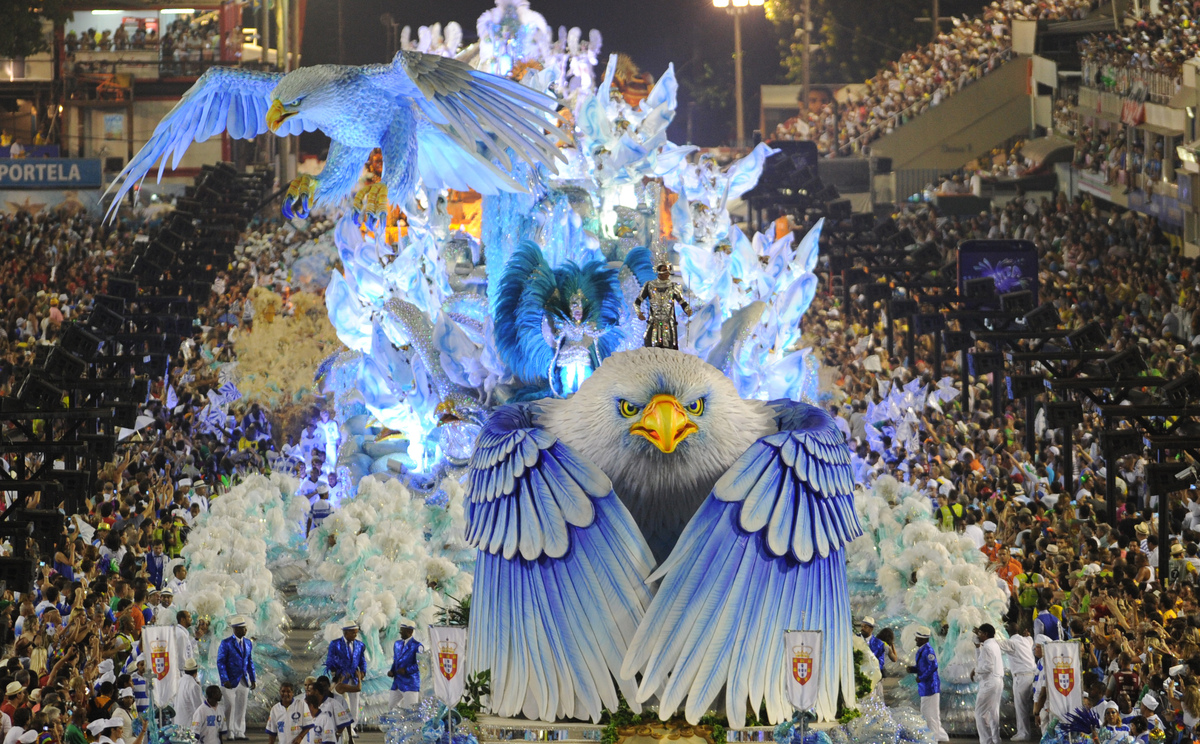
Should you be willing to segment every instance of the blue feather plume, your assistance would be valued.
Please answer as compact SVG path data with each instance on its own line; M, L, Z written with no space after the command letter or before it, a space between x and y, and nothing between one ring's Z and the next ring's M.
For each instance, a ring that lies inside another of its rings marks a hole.
M618 325L624 300L619 281L619 272L598 260L580 266L570 262L552 270L539 245L531 241L523 241L513 252L500 279L494 324L497 353L518 379L529 384L546 380L555 353L541 330L547 317L559 325L571 318L571 302L578 294L582 299L583 321L594 325L601 333L595 344L595 365L619 348L622 338Z
M554 273L536 243L525 241L518 245L509 258L500 280L494 314L494 328L497 352L516 377L524 381L536 381L546 377L554 352L546 343L541 330L546 302L556 287Z
M624 260L624 266L631 271L639 284L643 284L655 278L652 253L645 247L638 247L629 251Z
M1096 730L1101 726L1101 722L1097 714L1089 708L1077 708L1065 716L1060 725L1064 726L1070 733L1077 734L1089 734Z

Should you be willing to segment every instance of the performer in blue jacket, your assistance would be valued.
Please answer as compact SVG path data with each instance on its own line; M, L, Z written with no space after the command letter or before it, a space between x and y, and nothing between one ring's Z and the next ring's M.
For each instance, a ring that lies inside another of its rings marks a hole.
M930 730L938 742L949 741L948 735L942 726L940 714L940 679L938 673L938 663L935 651L929 641L932 632L926 625L917 628L916 638L917 648L915 655L915 665L908 668L908 671L916 674L920 699L920 708Z
M222 696L225 707L225 714L230 740L246 740L245 712L249 691L256 687L255 667L252 656L253 644L246 636L246 619L241 616L236 616L229 622L234 634L223 639L219 646L217 657L217 668L221 683L228 692Z
M162 590L164 587L164 573L167 556L163 554L164 546L162 539L156 539L151 542L151 552L146 557L146 568L150 584L155 588Z
M359 712L359 697L362 683L366 675L365 644L357 638L359 627L354 621L342 625L343 637L332 641L329 646L325 666L334 686L334 690L344 695L349 710L352 726L356 723ZM357 731L352 728L352 735L357 736Z
M867 616L861 621L860 630L863 637L867 642L868 646L878 661L881 673L883 670L885 662L886 644L880 639L874 636L874 629L875 621L873 617Z
M401 625L400 639L395 642L393 664L387 675L393 678L391 693L391 702L392 708L399 706L410 709L419 703L420 687L420 675L417 656L423 649L422 645L412 637L413 629L412 625Z

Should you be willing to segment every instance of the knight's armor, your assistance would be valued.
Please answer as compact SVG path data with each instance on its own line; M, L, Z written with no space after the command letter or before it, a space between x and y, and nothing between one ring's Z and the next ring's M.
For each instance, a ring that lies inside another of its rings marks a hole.
M675 314L675 304L678 303L687 313L690 308L682 293L680 285L668 279L654 279L645 283L634 305L640 312L643 302L648 302L647 323L644 339L644 346L661 348L678 349L677 321Z

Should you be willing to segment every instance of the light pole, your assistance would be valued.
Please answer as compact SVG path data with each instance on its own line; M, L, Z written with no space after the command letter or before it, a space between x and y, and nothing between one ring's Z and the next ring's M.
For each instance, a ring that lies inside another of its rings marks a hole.
M733 17L734 25L734 42L736 118L736 147L742 147L745 143L744 98L741 29L741 18L751 6L763 6L764 0L712 0L714 7L724 9Z

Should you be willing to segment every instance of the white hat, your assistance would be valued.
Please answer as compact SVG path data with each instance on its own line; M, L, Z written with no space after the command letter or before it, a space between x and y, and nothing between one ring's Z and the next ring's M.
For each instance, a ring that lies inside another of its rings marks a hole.
M135 697L133 689L130 687L122 688L117 694L118 699L129 697L127 698L133 698Z
M196 660L193 658L189 658L184 661L182 668L184 672L197 671L198 667Z
M182 487L190 487L193 482L191 478L182 478L177 482L177 486Z
M229 623L230 627L241 627L246 626L247 622L245 617L241 615L237 615L232 618Z
M105 731L111 728L119 728L124 725L118 721L114 723L114 719L106 719L102 718L91 722L87 726L88 731L94 736L98 736Z
M23 691L24 688L20 682L14 681L8 684L5 690L5 695L10 696L18 694Z
M109 673L113 671L113 663L111 659L106 659L101 661L98 665L98 670L101 674L105 674Z
M160 590L160 595L169 596L173 596L174 593L172 589L168 587L166 587Z
M343 631L356 630L360 629L357 623L350 621L344 624L340 627Z
M1159 701L1152 693L1148 693L1140 699L1141 704L1151 711L1155 711L1159 706Z
M875 619L870 616L862 618L861 623L863 625L868 625L874 627L875 625Z
M997 526L995 522L989 521L984 521L982 525L982 529L986 532L993 532L997 531Z
M921 625L916 627L916 638L931 638L931 629L927 626Z
M323 483L318 486L317 491L318 494L328 494L330 489L326 484Z

